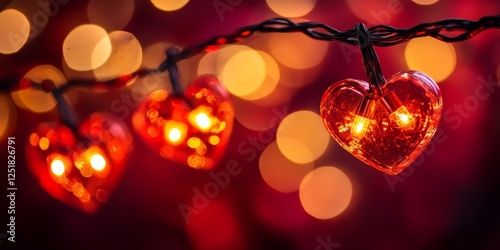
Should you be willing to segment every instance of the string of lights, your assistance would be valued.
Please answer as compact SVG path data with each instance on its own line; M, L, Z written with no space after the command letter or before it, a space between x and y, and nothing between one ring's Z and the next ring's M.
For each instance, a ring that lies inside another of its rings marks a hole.
M369 82L351 79L342 80L330 86L324 94L319 108L326 129L343 148L365 163L383 172L394 175L399 173L412 163L423 151L435 133L441 117L442 105L441 93L438 86L429 76L417 71L409 71L396 74L386 80L382 74L382 70L373 46L392 46L415 38L428 36L446 42L455 42L467 40L488 29L500 27L500 15L483 17L477 21L452 19L420 24L410 28L396 28L385 25L379 25L368 28L363 24L357 24L354 29L340 31L325 24L314 22L294 22L285 18L277 18L266 20L260 23L243 27L228 35L216 36L202 43L182 49L170 46L166 52L166 59L156 68L139 70L103 81L92 79L72 79L59 87L50 79L37 82L14 74L1 78L1 91L9 93L17 90L34 89L53 94L58 106L64 126L43 124L30 133L27 154L35 163L34 172L42 179L47 179L45 189L55 194L65 192L69 203L86 211L94 211L114 187L130 149L131 136L126 127L115 117L99 114L81 122L76 112L63 95L66 90L75 86L82 86L91 88L116 89L126 86L129 81L135 78L168 71L173 94L163 89L154 91L139 105L132 117L132 123L136 131L151 148L164 158L175 161L196 169L213 169L223 156L232 131L234 112L230 94L215 76L201 76L184 90L181 86L177 63L200 53L216 51L221 46L240 42L256 33L301 33L315 40L338 41L359 47Z
M230 34L222 36L216 36L206 41L196 45L187 47L174 53L170 53L166 60L160 64L157 69L141 69L132 73L104 81L96 81L92 79L71 79L65 84L59 87L63 90L75 85L99 88L118 88L124 86L126 82L133 78L166 71L170 68L172 64L189 58L200 53L215 51L219 46L239 42L257 32L264 33L283 33L300 32L314 39L330 41L337 41L353 45L359 45L357 33L355 29L340 31L325 24L314 22L301 22L297 23L285 18L273 18L259 23L243 27ZM395 45L408 41L413 38L429 36L445 42L457 42L469 39L483 31L493 28L500 28L500 15L483 17L476 21L460 19L449 19L428 23L419 24L411 28L397 28L386 25L377 25L368 29L368 35L370 42L373 46L379 46L383 47ZM53 85L34 82L22 77L12 74L1 78L3 93L28 88L38 89L49 92L53 89Z

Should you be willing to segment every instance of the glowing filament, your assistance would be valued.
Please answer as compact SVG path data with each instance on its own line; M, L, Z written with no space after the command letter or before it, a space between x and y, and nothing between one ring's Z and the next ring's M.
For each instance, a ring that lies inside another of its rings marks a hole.
M100 175L108 173L105 170L108 164L108 161L104 153L99 147L95 146L91 146L84 151L79 158L75 159L75 164L80 170L81 174L85 177L89 177L93 175L93 173L100 173ZM92 169L96 171L98 172L93 172Z
M395 121L398 126L403 129L408 130L414 129L416 124L416 120L413 114L412 114L407 110L405 106L402 106L390 114L389 118L393 121Z
M90 157L90 163L93 169L97 171L101 171L107 166L105 158L100 154L97 153Z
M177 145L183 142L186 136L187 132L187 126L183 123L170 120L166 124L164 130L165 139L170 143L174 145Z
M209 128L211 124L210 119L207 114L203 113L199 113L196 117L195 119L198 126L203 129L207 129Z
M211 108L210 108L206 106L199 106L199 107L191 111L188 117L189 122L192 124L197 128L204 132L206 132L210 131L210 130L214 124L213 120L214 118L210 116L211 112Z
M355 118L352 124L350 133L353 138L359 140L363 138L368 130L372 120L369 119L365 117L357 115L355 115Z
M65 165L61 160L57 159L56 159L52 161L51 165L51 169L52 173L58 176L60 176L64 174L65 170Z

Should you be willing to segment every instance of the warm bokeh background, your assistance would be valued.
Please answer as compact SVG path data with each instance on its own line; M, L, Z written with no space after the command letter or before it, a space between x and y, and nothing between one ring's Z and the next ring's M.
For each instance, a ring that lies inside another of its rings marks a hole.
M23 150L30 131L37 123L60 119L52 96L29 91L0 95L0 135L2 147L7 147L6 136L15 136L17 153L16 246L25 249L430 249L500 249L500 243L500 161L497 144L500 139L500 87L500 30L489 30L467 41L449 45L426 37L399 45L376 49L386 78L399 71L417 69L431 75L441 87L444 103L444 115L440 125L439 136L415 163L397 177L390 177L358 161L339 146L324 129L319 116L319 104L322 94L331 83L347 78L366 79L357 48L337 42L316 41L299 34L257 34L236 45L226 46L212 54L200 54L179 64L182 80L186 84L201 74L212 73L219 75L235 99L236 122L227 152L219 166L210 172L195 170L163 159L150 150L134 133L135 145L120 183L106 204L95 215L88 215L65 205L48 195L29 172ZM478 1L386 0L369 1L353 0L336 1L318 0L287 1L283 0L139 1L80 1L72 0L4 1L0 5L4 11L0 15L0 75L16 72L34 79L51 78L57 85L73 78L104 79L144 68L155 68L164 58L164 49L171 44L182 48L266 19L281 16L325 23L340 30L352 29L356 23L365 22L368 27L381 23L401 27L450 18L478 19L483 16L500 14L500 5L497 0ZM135 106L153 89L170 88L165 74L162 79L139 79L122 89L96 92L81 88L72 89L65 93L83 118L96 111L107 111L121 117L132 130L130 118ZM241 172L230 176L230 182L216 191L208 191L209 198L206 203L199 195L214 186L213 174L220 174L236 161ZM180 203L198 208L187 224L179 208ZM7 201L2 198L2 224L6 225ZM5 170L1 183L4 191L7 174ZM45 4L50 2L52 12L47 14ZM6 162L6 150L1 149L1 156ZM29 40L27 27L28 21L31 25ZM2 238L1 249L7 245Z

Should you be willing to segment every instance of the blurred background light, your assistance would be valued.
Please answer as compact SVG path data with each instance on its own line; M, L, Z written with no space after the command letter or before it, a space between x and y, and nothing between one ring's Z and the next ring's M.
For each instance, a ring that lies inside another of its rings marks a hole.
M352 198L353 192L351 181L347 175L337 168L329 166L323 166L315 169L305 176L300 185L299 195L301 203L305 211L310 215L318 219L329 219L337 216L343 212L348 206Z
M454 71L456 64L456 56L454 46L451 44L440 41L431 37L424 37L422 38L417 38L413 39L407 43L405 51L405 56L408 67L412 70L418 70L427 74L437 82L442 82Z
M81 71L92 70L102 66L108 59L112 51L112 46L111 41L106 31L100 26L92 24L84 24L73 29L66 37L63 44L63 55L66 62L69 67L75 70Z
M189 1L190 0L151 0L152 4L157 8L163 11L175 11L180 9L186 5Z
M312 39L309 37L301 33L278 33L271 36L268 43L270 53L280 63L292 69L308 69L319 65L323 60L328 50L329 43L324 41Z
M281 16L291 18L296 17L300 17L306 15L313 10L316 4L316 0L266 0L268 6L277 14Z
M259 163L259 169L262 177L269 186L278 191L284 193L290 193L298 190L302 180L309 172L313 170L314 166L312 162L303 164L294 163L285 157L280 151L276 142L273 142L266 147L260 156Z
M25 15L17 10L13 9L8 9L0 12L0 53L5 54L11 54L16 52L20 50L25 44L29 36L30 28L30 24L28 20Z
M314 112L305 110L301 110L293 113L285 117L281 122L278 128L276 138L279 148L283 154L291 161L301 164L311 162L317 159L325 152L330 140L330 136L324 126L320 116Z
M119 77L121 75L129 74L139 69L142 61L142 48L139 42L132 33L122 31L113 31L108 35L111 45L111 53L105 63L101 66L93 70L97 79L102 80Z
M422 5L431 5L436 3L440 0L411 0L417 4Z
M263 83L266 75L266 65L261 55L256 50L245 50L237 53L227 60L222 71L221 76L222 82L231 94L238 96L243 96L251 94L257 90Z
M52 94L53 93L48 93L41 90L31 89L26 89L13 92L11 94L12 97L17 106L37 113L50 111L55 107L57 103ZM66 79L64 75L58 69L51 65L42 65L35 67L26 73L24 77L40 84L44 80L52 80L56 86L60 86L66 83Z

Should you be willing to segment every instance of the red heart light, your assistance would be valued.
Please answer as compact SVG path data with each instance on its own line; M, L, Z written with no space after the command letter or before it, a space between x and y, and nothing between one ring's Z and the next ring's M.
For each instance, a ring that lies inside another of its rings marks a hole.
M380 89L382 95L370 95L368 83L360 80L348 79L335 83L329 87L322 97L320 108L323 121L328 131L341 146L353 155L365 163L388 174L395 175L411 164L422 152L429 143L437 128L441 117L442 105L442 100L439 88L433 80L422 72L414 71L409 71L393 75Z
M51 195L60 201L88 213L94 213L108 198L114 190L122 175L126 158L133 146L132 137L127 128L120 120L110 114L95 113L80 125L76 133L66 126L55 123L42 123L30 133L29 140L27 144L26 153L29 168L44 189Z
M212 169L224 154L233 126L234 111L230 95L215 76L206 75L198 78L187 89L184 96L171 95L165 90L158 90L151 93L148 97L138 108L133 117L133 125L137 132L151 148L164 157L197 169Z

